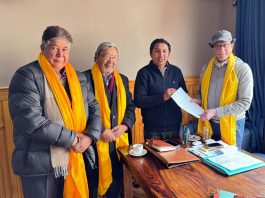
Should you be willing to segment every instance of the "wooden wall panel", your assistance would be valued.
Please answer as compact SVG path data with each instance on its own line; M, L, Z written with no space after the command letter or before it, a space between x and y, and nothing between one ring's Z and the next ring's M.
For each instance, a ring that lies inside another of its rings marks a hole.
M4 176L5 170L4 165L4 161L8 160L7 159L5 147L6 147L4 141L4 127L3 110L3 106L1 101L0 103L0 194L2 195L6 195L5 184Z
M197 77L186 77L185 80L186 85L188 92L188 94L192 97L196 97L197 93L197 89L199 78ZM182 123L183 125L189 123L187 122L192 121L196 119L193 116L182 110L182 114L183 118L182 119Z
M22 190L19 177L15 175L14 174L12 170L11 163L11 158L14 147L13 140L12 126L12 122L9 114L8 105L8 89L0 89L0 169L1 173L0 178L0 196L3 197L21 198L23 197L22 192Z
M133 127L132 132L132 143L142 143L144 142L143 129L144 126L142 120L141 109L137 108L135 109L136 121ZM130 93L131 91L133 98L134 96L134 86L135 82L136 81L133 80L129 81L129 85Z
M19 177L14 174L11 167L11 158L14 147L13 141L12 124L9 113L8 108L8 88L0 89L0 197L13 198L21 198L23 197L21 185ZM144 143L143 128L143 124L142 120L141 111L138 107L135 111L136 115L136 122L133 128L132 135L132 139L133 143ZM198 77L186 77L185 80L188 91L190 96L194 97L197 92ZM195 119L184 111L183 113L183 120L182 124L186 124L189 121ZM129 87L133 95L134 84L134 80L129 82Z

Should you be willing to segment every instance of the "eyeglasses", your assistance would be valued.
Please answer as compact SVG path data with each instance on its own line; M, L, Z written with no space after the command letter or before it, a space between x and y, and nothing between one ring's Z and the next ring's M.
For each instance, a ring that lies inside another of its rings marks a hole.
M227 49L230 45L232 43L226 42L222 44L215 43L217 44L214 44L214 49L219 50L223 47L225 49Z
M61 48L57 46L53 45L54 46L49 46L49 50L56 53L56 51L57 53L59 49L62 53L64 53L65 54L69 52L70 48L66 47Z
M112 61L117 61L118 59L118 57L117 56L113 56L100 54L100 56L102 56L105 61L114 60Z

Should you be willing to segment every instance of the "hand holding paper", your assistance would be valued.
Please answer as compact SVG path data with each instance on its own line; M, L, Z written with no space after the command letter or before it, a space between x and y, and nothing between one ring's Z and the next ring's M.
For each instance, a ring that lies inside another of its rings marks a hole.
M204 109L197 104L193 102L192 103L192 98L181 88L179 88L171 97L177 104L180 107L184 110L191 114L192 115L198 118L200 118L200 114L201 116L204 112Z

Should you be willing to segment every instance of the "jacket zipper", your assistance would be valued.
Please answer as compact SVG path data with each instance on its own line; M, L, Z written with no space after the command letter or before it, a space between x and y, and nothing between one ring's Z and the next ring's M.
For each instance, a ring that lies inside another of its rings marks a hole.
M167 132L167 102L165 102L165 118L164 122L165 126L164 131ZM165 72L165 74L166 75L162 76L164 80L164 93L166 90L166 79L167 71L168 67Z

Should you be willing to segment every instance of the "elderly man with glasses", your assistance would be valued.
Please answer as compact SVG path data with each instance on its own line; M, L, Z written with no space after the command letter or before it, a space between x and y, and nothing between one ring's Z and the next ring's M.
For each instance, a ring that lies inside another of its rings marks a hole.
M108 42L103 42L98 47L95 53L95 63L92 67L92 69L85 72L86 75L91 82L94 93L100 107L101 116L103 125L100 140L97 142L96 147L98 155L98 171L91 171L91 175L98 175L98 181L93 181L93 184L90 185L90 189L97 190L98 185L98 195L112 198L116 198L120 197L122 184L122 166L118 157L117 150L119 147L129 145L129 137L131 134L131 130L135 120L135 106L132 100L132 96L129 90L127 77L119 73L116 69L119 57L119 52L118 48L115 44ZM95 192L92 197L96 197L97 193Z
M205 126L209 128L211 138L217 140L222 140L228 144L241 147L244 132L245 120L245 112L249 109L253 95L253 79L252 72L248 64L244 62L233 54L233 50L236 38L233 39L231 33L225 30L220 30L213 35L210 43L209 44L213 49L214 55L208 64L203 67L200 76L200 82L198 88L198 97L194 101L202 105L205 111L201 116L199 120L198 129L199 134L203 133L201 129Z

